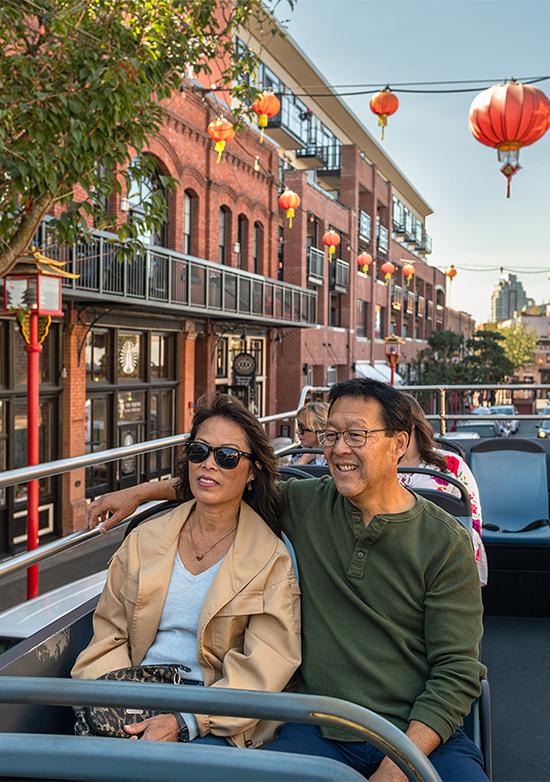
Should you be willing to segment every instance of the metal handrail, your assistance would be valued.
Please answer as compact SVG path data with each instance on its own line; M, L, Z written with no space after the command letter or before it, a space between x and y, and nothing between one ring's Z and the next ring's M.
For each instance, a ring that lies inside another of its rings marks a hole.
M364 741L369 741L395 762L410 779L419 782L442 782L428 759L404 733L386 719L365 708L337 698L314 695L262 692L225 688L185 686L185 687L127 682L121 687L120 682L59 679L44 677L30 677L0 676L0 703L14 703L45 704L68 706L76 704L103 705L142 708L146 706L160 711L201 713L296 722L344 728Z
M98 452L65 458L33 466L14 469L0 473L0 488L25 482L30 480L42 478L92 466L100 463L114 461L118 459L146 453L164 448L177 446L183 444L190 434L184 433L149 441L113 448ZM264 424L295 417L297 410L286 412L263 417L258 420Z
M437 392L439 403L439 413L432 415L427 415L428 420L438 420L440 424L440 432L443 436L447 431L447 421L454 420L481 420L475 415L464 415L447 413L446 407L447 403L447 396L449 392L493 390L511 392L524 390L535 391L543 390L550 391L550 384L499 384L418 385L408 386L399 386L398 390L414 394L422 391ZM491 421L506 420L550 420L550 415L506 415L502 416L487 414ZM305 404L308 394L313 393L326 393L330 391L330 387L326 386L319 387L313 386L304 386L301 391L299 401L298 410Z

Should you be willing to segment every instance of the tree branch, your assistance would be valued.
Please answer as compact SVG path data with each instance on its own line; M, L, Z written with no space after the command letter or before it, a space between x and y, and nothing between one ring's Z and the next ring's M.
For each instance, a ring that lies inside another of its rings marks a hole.
M8 244L6 248L0 252L0 277L6 274L13 268L19 257L28 250L34 236L39 227L44 216L52 205L53 198L49 193L36 199L31 209L23 218L16 235Z

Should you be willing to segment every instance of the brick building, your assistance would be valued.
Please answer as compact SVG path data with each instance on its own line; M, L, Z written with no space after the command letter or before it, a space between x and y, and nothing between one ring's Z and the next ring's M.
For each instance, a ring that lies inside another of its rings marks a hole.
M444 274L424 262L432 247L424 222L432 210L347 106L332 94L325 80L290 37L263 38L258 29L250 28L235 42L260 52L259 84L281 95L281 113L272 119L263 143L252 125L228 145L219 164L207 133L207 124L227 108L220 97L200 94L190 73L185 91L167 102L164 129L144 153L153 156L158 174L170 174L177 182L176 189L167 193L168 219L161 233L142 237L147 250L129 262L120 263L103 233L95 232L92 243L68 248L48 246L47 220L39 241L50 255L65 259L80 277L64 286L64 321L53 326L41 357L41 461L71 456L186 431L198 396L216 389L240 395L258 415L294 408L303 383L326 384L355 375L387 377L384 338L393 334L401 338L401 373L434 329L447 328ZM171 453L160 451L41 482L41 535L64 534L83 525L85 501L106 491L173 474ZM0 469L22 466L26 460L25 353L13 318L0 318ZM24 541L25 487L0 491L0 553L10 553ZM109 207L118 222L130 219L148 196L147 185L113 197ZM303 200L290 229L277 202L283 185L291 187ZM234 373L233 360L242 352L254 355L256 369L250 388ZM330 226L342 236L336 259L328 264L320 238ZM356 256L365 249L375 259L367 275L357 270ZM388 286L379 267L388 259L398 268ZM413 261L416 272L409 288L402 277L402 265Z

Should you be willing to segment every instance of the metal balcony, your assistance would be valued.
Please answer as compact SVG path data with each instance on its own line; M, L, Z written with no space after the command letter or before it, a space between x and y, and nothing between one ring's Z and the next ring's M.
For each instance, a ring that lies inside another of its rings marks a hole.
M428 234L424 232L422 238L421 247L420 245L419 254L422 255L430 254L432 251L432 239Z
M391 306L393 310L401 311L403 304L403 290L400 286L394 285L393 288L391 298Z
M192 315L255 321L269 325L308 326L316 324L316 292L293 285L163 248L150 246L130 260L122 260L117 251L121 245L113 242L114 235L96 230L90 242L64 247L42 245L43 251L52 258L67 261L67 269L81 275L76 280L64 280L64 297L107 304L135 305L165 312L176 312L180 315Z
M308 143L301 149L296 149L296 164L298 168L307 169L322 169L328 164L327 153L327 148L325 147L310 143Z
M349 287L349 281L350 267L349 263L340 259L334 259L330 265L330 290L341 293L346 293Z
M377 229L377 249L379 253L386 255L388 251L389 243L388 233L388 229L379 223Z
M372 220L370 215L362 210L359 210L359 239L367 243L369 243L371 239L372 227Z
M341 144L338 142L330 145L320 147L321 153L325 162L317 171L317 180L328 189L337 189L339 184L341 173Z
M307 122L304 117L303 113L294 101L294 97L286 94L278 94L277 96L281 103L281 109L279 113L269 119L266 132L279 146L285 150L298 150L305 146L306 142Z
M322 285L324 281L324 265L325 259L324 252L314 247L308 247L308 281L313 284L318 285Z

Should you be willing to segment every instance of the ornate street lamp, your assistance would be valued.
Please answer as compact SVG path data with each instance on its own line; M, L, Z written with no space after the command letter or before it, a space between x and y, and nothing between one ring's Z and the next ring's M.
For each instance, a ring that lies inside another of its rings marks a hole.
M384 339L385 343L385 351L386 357L391 369L390 384L393 388L394 387L396 366L398 362L399 354L399 346L401 339L395 335L390 335Z
M29 466L37 465L39 461L39 356L53 317L62 317L62 278L75 278L79 276L63 270L64 262L51 260L33 248L31 254L20 259L12 271L4 277L4 292L3 309L5 313L14 314L17 318L27 353L27 461ZM27 489L27 551L33 550L38 547L39 524L39 480L30 480ZM38 566L34 565L27 569L27 600L38 595Z

